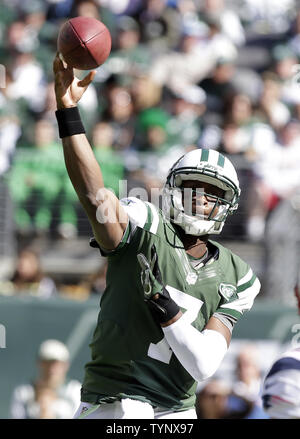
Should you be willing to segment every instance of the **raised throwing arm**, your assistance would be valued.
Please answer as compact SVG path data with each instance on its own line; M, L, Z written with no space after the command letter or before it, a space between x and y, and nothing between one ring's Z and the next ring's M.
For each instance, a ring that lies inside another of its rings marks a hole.
M100 246L107 250L114 250L121 240L128 221L127 215L115 195L104 187L101 169L95 157L84 131L77 108L77 103L95 76L95 71L90 72L84 79L80 80L74 76L73 69L63 63L57 53L53 65L55 84L55 92L57 104L57 110L56 114L59 126L59 130L63 145L66 168L71 181L81 203L87 214L96 239Z

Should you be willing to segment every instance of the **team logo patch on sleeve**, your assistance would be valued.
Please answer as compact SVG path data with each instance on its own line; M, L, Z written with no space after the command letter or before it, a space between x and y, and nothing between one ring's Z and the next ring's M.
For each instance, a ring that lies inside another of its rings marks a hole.
M235 286L230 284L222 283L219 286L219 293L223 296L226 301L228 301L234 297L235 296L237 296L237 290Z

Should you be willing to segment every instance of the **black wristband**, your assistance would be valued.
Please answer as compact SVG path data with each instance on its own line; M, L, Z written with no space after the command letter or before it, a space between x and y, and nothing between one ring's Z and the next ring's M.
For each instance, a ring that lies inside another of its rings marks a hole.
M59 137L62 138L74 135L79 134L85 133L85 131L80 115L79 111L77 107L69 107L71 108L60 109L55 112L56 118L58 123L59 133Z

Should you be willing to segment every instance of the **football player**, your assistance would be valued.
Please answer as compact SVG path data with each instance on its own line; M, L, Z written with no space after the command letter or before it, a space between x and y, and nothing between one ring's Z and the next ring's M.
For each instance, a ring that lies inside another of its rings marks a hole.
M273 419L300 419L300 347L289 350L283 353L273 364L265 378L263 385L262 395L263 407L267 414Z
M268 415L273 419L300 419L300 347L299 346L293 346L288 350L279 356L272 365L263 382L262 395L263 408ZM294 287L294 292L297 303L298 315L300 315L300 296L299 283Z
M76 418L101 418L108 419L131 418L192 419L197 417L194 406L197 383L213 375L220 365L229 346L234 325L244 312L250 309L260 288L260 282L247 264L229 250L209 239L210 235L220 233L228 215L237 210L240 191L236 170L228 159L214 150L199 149L189 152L175 163L168 174L164 190L162 211L152 204L136 198L117 199L113 193L104 187L101 171L86 137L77 107L77 103L96 73L91 71L81 82L74 76L72 69L64 65L58 54L54 60L55 90L58 109L56 115L68 173L93 229L94 237L90 243L108 258L107 285L101 300L101 309L91 345L91 360L86 364L81 396L82 403L75 415Z

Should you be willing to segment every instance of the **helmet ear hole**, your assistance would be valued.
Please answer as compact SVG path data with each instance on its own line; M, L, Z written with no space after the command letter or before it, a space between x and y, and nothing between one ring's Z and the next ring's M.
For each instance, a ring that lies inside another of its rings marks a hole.
M175 185L178 187L180 187L182 183L182 177L180 175L176 175L175 178Z
M226 199L224 200L231 201L232 195L230 191L226 191L225 194L224 198Z

